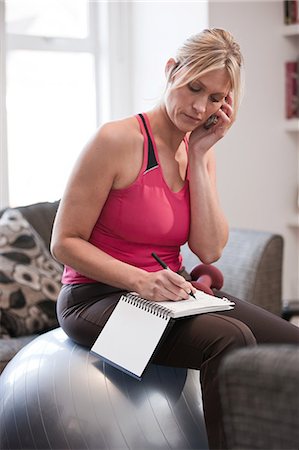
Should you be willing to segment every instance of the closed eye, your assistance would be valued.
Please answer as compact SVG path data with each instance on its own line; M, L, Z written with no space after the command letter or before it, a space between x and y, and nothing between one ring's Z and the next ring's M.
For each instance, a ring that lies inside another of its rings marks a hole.
M200 92L202 88L201 85L200 85L197 83L188 83L188 87L190 91L195 92Z
M220 103L223 99L225 97L219 98L211 96L210 99L213 103Z

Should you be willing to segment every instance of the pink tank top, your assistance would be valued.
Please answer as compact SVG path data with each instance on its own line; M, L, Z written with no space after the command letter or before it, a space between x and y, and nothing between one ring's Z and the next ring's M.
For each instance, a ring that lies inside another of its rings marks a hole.
M189 184L187 179L182 189L176 193L171 190L164 179L155 142L148 119L146 114L135 116L139 122L140 128L144 138L144 155L142 167L136 181L127 188L111 190L100 215L93 229L89 242L108 254L124 262L148 271L162 270L160 266L150 254L154 251L173 271L178 271L182 266L182 258L180 254L180 246L186 242L189 234L190 218ZM95 281L84 276L74 270L70 266L65 266L62 281L65 284L90 283Z

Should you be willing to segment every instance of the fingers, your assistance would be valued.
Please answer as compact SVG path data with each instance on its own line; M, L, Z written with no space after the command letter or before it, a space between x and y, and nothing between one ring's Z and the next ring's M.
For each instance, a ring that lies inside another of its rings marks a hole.
M188 291L175 285L168 280L165 280L163 284L157 284L154 289L153 292L153 300L159 300L163 301L167 300L178 301L185 300L189 298L189 296L188 292L190 292L190 288Z
M232 104L233 103L232 96L229 94L226 99L226 102L224 102L221 108L218 112L217 114L219 119L217 124L215 125L214 130L216 134L220 132L221 138L224 134L225 136L226 131L230 128L233 123L234 119L234 113L233 109Z
M218 121L218 126L217 128L221 130L227 129L232 125L233 121L233 111L231 107L226 107L224 111L224 109L219 110L219 118L221 119L223 119ZM216 128L215 126L215 130L216 132Z
M233 102L232 95L228 94L225 101L217 112L218 122L211 127L207 131L206 135L214 135L219 137L223 137L232 124L234 120Z
M192 292L195 290L194 287L181 276L173 272L170 276L169 272L164 279L163 277L163 288L167 291L166 296L168 300L178 301L188 299L191 291Z
M188 299L190 292L195 292L196 290L193 286L180 275L170 270L162 270L157 272L151 273L150 278L150 284L147 288L145 293L140 293L146 298L150 300L159 301L164 301L168 300L177 301Z
M233 93L230 91L225 99L225 103L231 106L232 108L233 104Z
M229 92L220 110L221 111L223 111L229 119L233 119L234 115L233 108L233 99L232 92Z

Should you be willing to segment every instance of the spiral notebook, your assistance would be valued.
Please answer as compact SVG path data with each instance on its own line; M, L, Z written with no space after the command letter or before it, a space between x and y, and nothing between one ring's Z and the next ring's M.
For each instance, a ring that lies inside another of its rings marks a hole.
M150 361L158 345L166 335L175 319L203 313L220 311L232 309L234 307L234 303L225 298L219 298L205 293L201 291L197 291L194 298L190 296L189 299L176 302L171 301L161 302L155 302L146 300L132 293L122 295L114 310L100 334L91 349L92 352L98 355L107 362L129 374L136 378L141 379L143 372Z

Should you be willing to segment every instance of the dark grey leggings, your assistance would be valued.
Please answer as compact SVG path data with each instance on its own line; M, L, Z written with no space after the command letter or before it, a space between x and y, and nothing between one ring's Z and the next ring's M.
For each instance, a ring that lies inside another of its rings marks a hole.
M220 399L218 391L218 370L220 362L226 354L234 349L259 344L275 344L290 343L299 344L299 328L280 318L256 306L220 292L214 292L218 296L224 296L235 301L235 309L225 312L204 314L176 321L174 325L155 355L154 362L158 364L181 367L200 369L200 374L205 418L210 448L215 449L226 449L226 444L223 429ZM71 339L82 345L91 347L111 314L120 297L125 291L99 283L79 285L67 285L62 287L57 304L58 319L61 326Z

